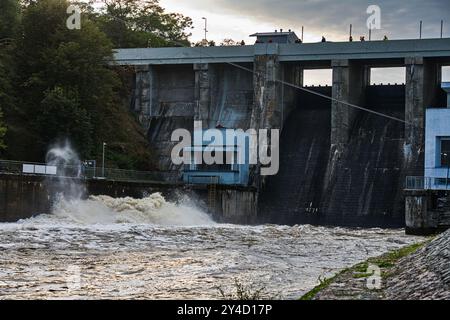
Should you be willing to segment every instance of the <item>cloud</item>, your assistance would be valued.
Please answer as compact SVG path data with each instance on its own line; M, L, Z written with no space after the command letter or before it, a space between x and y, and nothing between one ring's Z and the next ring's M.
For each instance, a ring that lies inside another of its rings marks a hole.
M381 8L382 30L373 31L374 38L380 38L386 34L392 39L417 38L419 33L419 21L423 20L424 25L423 32L423 37L440 37L440 20L446 20L445 33L450 37L450 1L446 0L377 0L373 1L367 0L282 0L278 1L270 0L191 0L187 1L171 0L163 0L162 3L171 4L171 9L176 9L177 5L188 7L194 11L199 9L205 14L211 13L216 18L210 21L210 26L214 29L214 23L219 21L220 16L228 17L228 25L233 27L233 16L237 19L245 19L253 23L244 25L253 29L241 31L248 34L258 31L270 31L277 28L292 29L300 33L301 26L305 26L305 39L311 41L318 41L323 34L331 41L342 41L348 39L349 25L353 24L354 36L367 35L366 21L368 17L366 10L369 5L377 5ZM266 27L272 26L271 30L261 30L261 25ZM231 31L228 37L234 37Z
M348 41L349 25L353 24L353 34L356 41L362 35L368 36L366 21L369 16L366 12L369 5L378 5L381 10L381 30L374 30L372 39L382 39L385 34L391 39L419 38L419 21L423 20L423 38L440 37L440 21L445 20L444 36L450 37L450 0L444 0L277 0L160 0L162 6L173 12L180 12L194 19L194 27L192 41L198 41L204 37L204 22L201 17L208 17L208 38L219 42L225 38L231 38L239 41L243 38L248 44L253 43L254 39L247 37L255 32L271 31L282 28L286 30L293 29L300 37L302 25L305 27L305 42L319 42L323 34L330 41ZM404 82L404 75L402 71L394 70L384 70L374 74L374 79L378 82ZM310 83L329 83L330 75L325 71L310 75ZM443 79L450 82L450 67L443 70Z

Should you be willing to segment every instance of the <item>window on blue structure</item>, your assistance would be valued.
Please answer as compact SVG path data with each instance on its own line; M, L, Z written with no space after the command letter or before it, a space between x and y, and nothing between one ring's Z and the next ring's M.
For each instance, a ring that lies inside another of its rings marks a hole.
M441 138L440 149L440 162L442 167L449 167L450 165L450 138Z
M213 164L209 165L204 163L197 165L195 170L202 171L207 171L211 172L212 171L221 172L238 171L238 166L236 165L237 157L237 152L233 151L228 152L218 151L218 154L216 154L216 151L212 151L211 154L212 157L216 158L216 156L223 157L221 162L223 163L221 164ZM232 164L230 159L233 159L233 164Z

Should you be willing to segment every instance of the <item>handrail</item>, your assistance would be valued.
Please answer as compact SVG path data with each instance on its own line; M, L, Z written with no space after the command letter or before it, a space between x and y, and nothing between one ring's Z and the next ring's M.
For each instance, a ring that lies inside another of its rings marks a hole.
M406 176L406 182L405 189L408 190L450 190L450 179L439 177L433 177L413 176Z
M164 182L175 182L179 180L178 172L174 171L141 171L110 168L88 167L81 164L79 166L73 165L56 166L57 168L56 172L53 176L70 178L89 179L103 179L116 181L133 182L149 182L153 181ZM0 173L22 175L52 175L46 174L24 172L24 165L37 166L49 166L49 164L33 162L25 162L10 160L0 160Z

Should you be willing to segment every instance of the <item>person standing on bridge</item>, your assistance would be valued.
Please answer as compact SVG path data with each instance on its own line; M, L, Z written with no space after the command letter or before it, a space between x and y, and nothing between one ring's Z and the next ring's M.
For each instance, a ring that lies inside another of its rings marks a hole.
M320 42L325 43L326 41L326 39L323 35L322 37L322 41Z

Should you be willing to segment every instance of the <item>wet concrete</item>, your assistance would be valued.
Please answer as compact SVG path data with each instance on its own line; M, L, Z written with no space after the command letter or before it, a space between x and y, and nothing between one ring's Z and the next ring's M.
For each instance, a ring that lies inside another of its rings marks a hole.
M357 111L344 152L337 151L330 143L330 113L329 102L324 99L302 95L299 99L298 106L291 114L286 124L281 138L280 171L279 175L268 179L260 197L259 214L261 221L288 224L309 223L327 225L397 227L404 226L404 204L402 196L404 176L403 170L404 124L365 112ZM366 93L367 99L374 110L400 118L404 118L404 86L374 86L367 89Z

